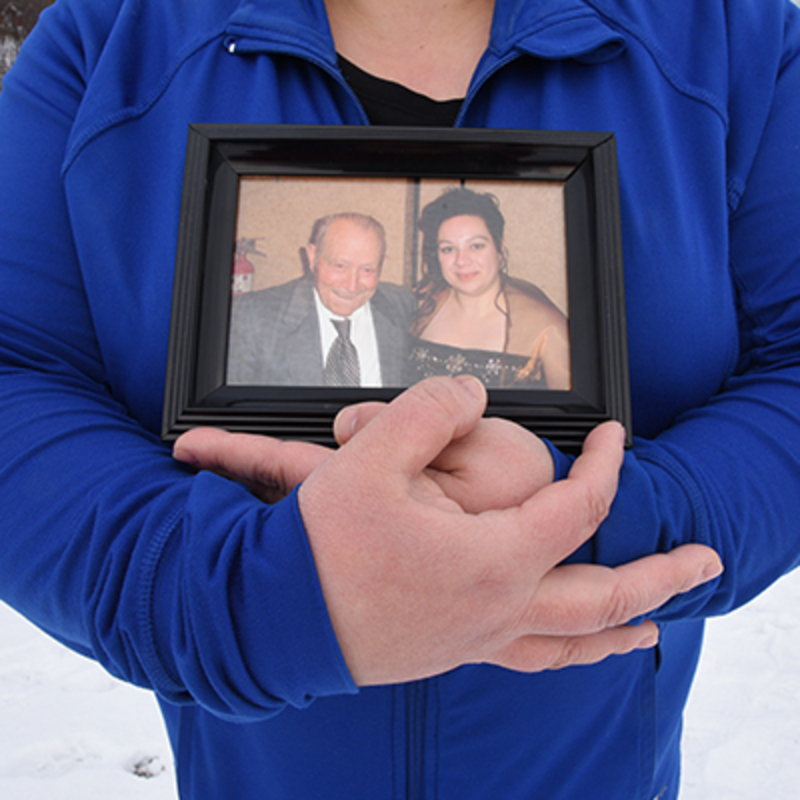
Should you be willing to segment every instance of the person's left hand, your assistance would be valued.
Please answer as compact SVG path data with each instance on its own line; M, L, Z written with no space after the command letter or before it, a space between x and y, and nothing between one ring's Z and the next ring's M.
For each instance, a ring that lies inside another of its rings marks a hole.
M255 496L267 503L274 503L289 493L309 475L333 451L323 446L295 441L284 441L260 435L227 432L216 428L194 428L181 435L174 444L173 455L177 460L190 464L198 469L208 470L246 484Z
M483 418L468 434L452 442L429 466L427 473L445 493L469 514L517 506L553 480L553 463L547 446L537 437L520 426L500 418ZM276 502L302 482L332 451L322 446L249 434L236 434L213 428L196 428L185 433L176 441L173 452L176 459L245 483L255 495L266 502ZM340 412L334 423L334 433L338 443L343 446L361 430L385 407L385 403L369 402L347 407ZM466 377L455 379L460 381L477 379Z

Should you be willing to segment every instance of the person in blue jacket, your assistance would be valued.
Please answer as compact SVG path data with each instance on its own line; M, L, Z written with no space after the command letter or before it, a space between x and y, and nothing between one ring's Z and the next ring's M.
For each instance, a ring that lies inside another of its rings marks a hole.
M701 646L703 619L746 602L798 563L800 502L800 11L787 0L408 0L106 0L57 0L27 40L0 93L0 502L3 521L0 596L54 637L103 664L111 673L157 692L175 753L180 794L185 798L489 798L676 798L679 786L681 716ZM614 131L618 141L635 442L623 459L619 426L599 426L575 462L520 428L481 416L486 396L474 380L433 379L411 388L390 405L347 408L336 421L339 450L208 430L190 431L171 452L158 440L187 125L192 122L345 124L426 123L474 127ZM287 497L263 503L277 485Z

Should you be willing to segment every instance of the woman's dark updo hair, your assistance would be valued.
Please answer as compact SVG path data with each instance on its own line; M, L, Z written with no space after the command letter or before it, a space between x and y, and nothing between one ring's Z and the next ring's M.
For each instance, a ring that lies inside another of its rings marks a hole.
M419 217L418 228L422 235L421 256L421 273L415 289L418 301L418 312L415 333L423 329L430 314L434 312L437 296L449 286L442 275L438 254L438 238L441 225L451 218L467 215L480 217L484 220L497 250L505 262L505 254L503 246L505 222L496 197L488 193L482 194L463 187L449 189L424 207Z
M438 258L438 235L441 224L452 218L465 215L481 217L485 222L498 252L503 253L503 245L505 221L499 209L497 198L491 194L481 194L466 188L460 187L447 190L436 199L426 205L421 212L418 226L422 236L422 252L423 272L435 270L441 274Z

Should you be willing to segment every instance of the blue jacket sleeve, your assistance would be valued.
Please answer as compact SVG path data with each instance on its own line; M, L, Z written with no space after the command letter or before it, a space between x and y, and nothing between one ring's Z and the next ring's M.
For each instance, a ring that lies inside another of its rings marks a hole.
M84 4L78 20L63 3L50 8L25 46L0 95L0 471L3 553L0 563L0 595L50 634L99 661L116 676L154 689L171 702L196 701L216 714L244 720L269 716L288 704L301 708L317 696L355 692L332 629L294 494L273 507L260 503L240 485L207 473L195 475L174 461L142 410L126 407L113 392L74 245L61 171L70 133L88 75L104 54L92 42L103 42L114 13L113 3Z
M650 441L637 440L623 467L620 488L610 516L594 539L594 557L603 563L616 564L647 553L667 551L682 543L699 542L717 549L727 569L720 580L668 603L655 617L663 620L722 613L749 600L800 561L800 256L800 13L787 2L780 18L774 12L779 4L728 3L730 52L727 153L730 269L737 289L740 355L737 367L719 393L705 405L681 416L665 431ZM755 58L747 57L753 41L777 43L770 59L768 47Z

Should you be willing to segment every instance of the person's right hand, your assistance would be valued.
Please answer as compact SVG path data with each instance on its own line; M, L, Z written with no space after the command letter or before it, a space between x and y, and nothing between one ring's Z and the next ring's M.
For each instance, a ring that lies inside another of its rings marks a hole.
M625 624L721 572L719 557L709 548L692 544L613 569L592 565L556 566L592 535L606 515L615 494L623 449L623 431L615 422L593 430L566 480L550 484L512 508L469 514L426 474L426 469L450 443L473 431L485 408L486 396L475 382L437 378L416 384L384 408L340 449L318 464L299 489L299 502L334 629L354 679L359 685L400 682L430 676L466 663L491 663L526 672L594 662L656 643L657 629L651 621L635 627Z
M258 436L200 428L183 435L174 446L178 458L246 481L262 495L276 485L284 493L301 480L300 503L332 621L351 672L359 684L403 681L437 673L463 663L487 662L529 672L592 662L655 644L658 632L652 621L629 627L625 623L719 573L722 565L712 549L692 544L613 569L592 565L555 566L589 538L602 520L613 497L622 453L622 430L616 424L603 425L590 436L568 479L550 486L552 465L545 447L529 433L481 419L486 397L478 382L433 379L413 387L388 406L370 405L348 410L337 421L339 440L347 443L338 451ZM497 471L499 462L525 465L521 482L487 480L486 468L472 469L469 461L495 459L489 472ZM514 500L514 507L500 511L499 506Z
M543 441L531 432L506 419L495 417L483 417L467 433L455 439L435 457L426 470L426 475L433 479L445 494L467 512L478 513L492 509L497 510L519 505L554 480L554 464L550 451ZM385 403L366 402L345 407L335 418L334 431L337 442L341 445L345 444L385 407ZM475 378L460 375L455 381L476 383L475 391L483 392L482 384Z

